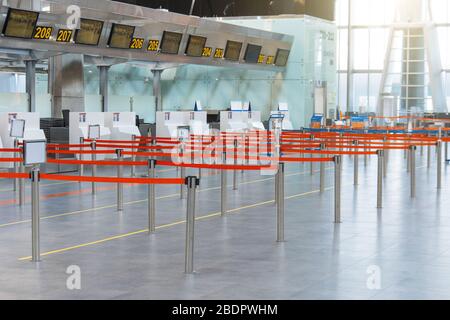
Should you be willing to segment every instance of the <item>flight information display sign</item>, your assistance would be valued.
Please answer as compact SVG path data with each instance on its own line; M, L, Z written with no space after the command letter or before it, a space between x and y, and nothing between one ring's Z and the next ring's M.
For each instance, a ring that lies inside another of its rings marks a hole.
M251 44L248 44L245 55L245 61L248 63L257 63L259 62L259 58L262 50L262 46L255 45Z
M38 12L29 11L14 9L10 8L7 15L3 30L3 34L8 37L22 38L27 39L32 39L36 26L39 16Z
M243 43L234 41L228 41L227 44L224 55L225 59L229 60L238 61L240 57L240 54L242 49Z
M80 44L89 45L93 45L98 46L100 38L102 33L104 21L101 21L81 18L80 21L80 28L76 32L75 39L75 43Z
M160 46L161 53L170 54L178 54L183 34L179 33L166 31L164 31L161 43L161 48Z
M123 25L119 24L113 24L112 27L110 37L108 43L109 47L113 48L122 49L129 49L134 36L135 28L134 26Z
M199 36L195 36L191 35L190 34L185 54L189 56L196 57L201 57L203 54L207 39L207 38Z
M278 49L277 54L275 60L275 65L281 67L283 67L287 65L288 59L290 54L290 50Z

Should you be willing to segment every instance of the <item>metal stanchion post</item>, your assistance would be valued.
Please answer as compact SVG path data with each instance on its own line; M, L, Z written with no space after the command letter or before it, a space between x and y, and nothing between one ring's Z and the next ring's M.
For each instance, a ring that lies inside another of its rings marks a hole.
M278 194L277 211L277 242L284 242L285 238L285 225L284 198L284 182L285 166L283 162L279 164L277 183Z
M448 157L448 144L447 140L444 144L445 148L444 155L444 160L447 161ZM447 131L446 136L447 139L449 135L449 134Z
M39 262L41 258L40 255L40 185L39 187L40 181L40 168L37 166L31 170L32 195L32 262Z
M410 149L410 158L409 156L410 162L410 171L411 181L410 179L411 185L411 197L414 198L416 197L416 151L417 147L415 146L411 146Z
M437 148L437 188L440 189L442 188L442 141L439 141L438 140L436 150Z
M310 164L310 173L312 177L314 174L314 165L313 161L311 161ZM315 139L315 136L313 135L311 135L311 143L313 143ZM312 153L310 154L311 160L313 158L313 154ZM311 150L313 149L312 147Z
M26 200L25 197L25 180L23 179L19 179L18 186L19 184L19 205L22 206L24 205ZM19 172L21 173L25 173L25 167L22 161L19 165Z
M97 166L98 165L94 164L92 166L92 177L95 178L97 174ZM96 189L96 183L94 182L92 182L92 194L95 195L97 190ZM94 152L96 151L96 141L94 140L91 144L91 150ZM92 152L91 158L94 163L97 159L96 154Z
M354 157L354 186L357 186L359 183L359 159L358 155L355 154ZM357 147L359 143L356 139L353 143L355 147L356 146ZM358 151L358 149L355 149L355 151Z
M117 210L119 211L123 211L123 184L118 182L117 187ZM123 162L123 150L121 149L117 149L116 152L117 158L119 162ZM122 178L123 176L123 166L119 164L117 168L117 174L118 178Z
M427 150L427 168L430 168L431 166L431 145L428 145Z
M85 165L81 164L79 166L79 175L82 176L84 175L84 166ZM82 136L80 139L80 145L84 145L84 139ZM83 160L83 154L80 153L79 158L81 160ZM83 151L83 149L84 148L80 147L80 151Z
M20 179L15 178L13 182L14 182L14 191L17 191ZM14 149L19 149L19 142L17 138L14 141ZM16 162L14 162L14 173L16 173L17 174L19 169L18 167L18 163ZM19 155L16 151L14 154L14 158L19 158Z
M249 165L250 163L250 137L246 135L245 138L245 146L246 144L245 150L246 164ZM259 144L259 140L257 143Z
M377 209L381 209L383 205L383 197L382 199L383 193L383 173L384 161L385 151L383 150L378 150L377 152L378 158L378 162L377 183Z
M238 156L238 142L236 138L234 141L234 165L237 166ZM233 170L233 190L238 190L237 177L237 170Z
M389 157L389 150L387 149L385 149L383 153L383 177L386 178L387 176L388 161ZM383 138L384 144L385 146L387 142L387 137L386 136Z
M367 167L368 161L368 156L366 153L364 156L364 166ZM364 152L368 152L366 151L368 150L365 144Z
M411 169L411 150L410 146L407 150L407 173L410 173Z
M320 165L320 193L324 193L325 191L325 162L321 162ZM326 148L326 144L322 143L320 147L320 148L323 152ZM325 156L321 155L322 158Z
M181 162L183 165L184 161L185 151L184 142L181 141L180 149L180 153L182 157L182 160ZM180 169L179 171L180 173L180 177L181 179L185 179L186 177L186 168L182 167L177 167L177 170ZM180 199L184 199L184 186L180 186ZM192 150L191 151L192 153Z
M227 177L228 173L227 170L222 170L221 173L221 215L224 216L226 215L227 209ZM226 164L226 152L223 152L223 163Z
M336 156L334 157L335 167L335 223L341 223L341 185L342 163L342 156Z
M192 274L194 271L194 253L195 231L195 214L196 194L196 190L199 185L200 181L197 177L190 177L186 178L187 191L187 207L186 230L186 234L185 257L185 272L188 274Z
M156 197L155 184L149 184L148 187L148 217L149 229L149 233L154 233L156 230ZM153 179L156 178L156 164L157 164L156 160L152 159L151 158L148 162L148 170L149 170L148 174L149 178Z
M180 169L180 177L181 179L185 179L186 177L186 168L182 167ZM180 191L180 199L184 199L184 186L181 186Z
M279 182L278 184L279 178L279 172L278 170L275 174L274 186L275 192L275 204L278 204L279 200L279 190L278 186Z
M134 135L132 135L132 150L131 148L132 153L134 153L139 149L135 149L134 147L134 143L136 142L136 136ZM132 165L131 168L131 176L134 177L135 177L135 169L136 169L135 165ZM133 154L132 157L132 162L135 162L136 160L136 155Z
M199 163L202 164L203 164L204 154L204 136L202 135L200 139L200 159ZM198 178L201 179L202 177L202 170L200 167L198 170Z

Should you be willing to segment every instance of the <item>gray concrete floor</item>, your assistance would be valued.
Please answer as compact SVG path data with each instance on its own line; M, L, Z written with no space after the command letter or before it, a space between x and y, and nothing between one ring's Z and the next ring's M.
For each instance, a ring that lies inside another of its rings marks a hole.
M310 176L309 165L291 164L287 166L286 183L286 243L276 243L276 210L273 201L273 177L260 176L259 172L239 174L239 191L229 190L229 216L220 218L220 177L212 172L204 172L197 205L197 216L202 217L196 224L195 275L184 275L185 201L180 200L176 186L158 186L157 223L159 227L155 235L147 235L146 186L126 186L125 191L125 211L119 214L115 207L115 185L101 185L97 196L90 195L90 184L41 182L41 230L43 261L38 264L19 259L31 255L30 204L21 208L10 200L15 197L10 181L0 180L0 299L450 299L450 200L447 195L450 189L450 174L448 165L444 170L443 191L437 192L435 160L431 169L426 169L426 157L417 157L417 199L411 200L409 196L409 180L402 152L391 152L384 193L384 209L376 210L376 158L372 158L365 167L361 158L360 185L354 188L352 158L345 157L343 175L342 208L343 224L333 224L333 168L327 170L327 192L322 195L318 192L320 175ZM68 290L66 269L73 264L81 268L81 290ZM369 289L367 283L371 278L367 270L374 266L380 269L381 287L376 290ZM160 168L160 177L174 177L176 171Z

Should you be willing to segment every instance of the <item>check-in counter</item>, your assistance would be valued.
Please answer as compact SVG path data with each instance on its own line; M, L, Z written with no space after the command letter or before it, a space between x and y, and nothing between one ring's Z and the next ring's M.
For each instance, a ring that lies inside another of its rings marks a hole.
M111 136L111 130L105 126L105 113L99 112L84 112L86 113L70 112L70 119L69 131L70 139L70 144L79 144L81 138L88 139L89 137L89 126L100 126L100 140L110 140ZM102 155L97 155L97 160L104 160L106 156ZM90 158L85 156L80 157L84 160L90 160ZM78 155L77 158L80 158Z
M240 132L249 131L266 130L261 120L261 112L257 111L223 111L220 115L220 128L222 132Z
M289 131L290 130L294 130L293 125L290 119L290 112L288 111L272 111L271 114L271 116L281 116L283 119L282 125L282 129L285 130Z
M157 137L177 138L177 127L190 126L190 133L196 135L209 135L209 127L207 123L207 112L199 111L193 111L191 112L157 112L156 119L156 133Z
M133 136L137 137L141 136L139 128L136 125L136 114L133 112L110 112L105 114L105 125L111 132L111 140L123 140L125 141L132 140Z

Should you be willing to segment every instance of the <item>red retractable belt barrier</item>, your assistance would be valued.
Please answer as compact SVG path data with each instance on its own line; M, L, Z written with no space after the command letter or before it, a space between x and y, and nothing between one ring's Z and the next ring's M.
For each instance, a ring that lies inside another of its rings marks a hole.
M345 151L325 150L309 150L293 149L289 149L287 150L282 150L283 153L296 154L310 154L331 155L373 155L378 154L375 152L365 152L349 151Z
M141 143L139 141L123 140L99 140L85 139L84 142L93 142L107 144L137 144Z
M47 144L47 148L49 149L58 148L89 148L92 146L89 144L72 144Z
M0 148L0 153L17 153L22 152L22 149L5 148Z
M148 162L142 161L100 161L82 160L78 160L56 159L49 159L48 158L47 163L55 164L70 165L88 165L109 166L144 166L148 165Z
M231 165L199 164L195 164L177 163L162 161L158 161L157 165L165 166L169 166L189 168L205 169L218 170L235 170L254 171L267 169L271 169L272 167L267 165L263 166L258 166L236 165Z
M0 162L3 163L13 162L18 163L22 162L24 160L21 158L0 158Z
M114 150L48 150L47 152L50 154L66 154L70 155L79 154L116 154L116 151Z
M41 174L40 178L44 180L59 181L84 182L110 183L138 184L142 184L146 185L151 184L180 185L185 184L185 180L177 178L154 179L148 178L126 178L104 177L92 177L82 176L84 177L76 176L71 176L57 175Z
M30 175L26 173L4 173L0 172L0 178L3 179L26 179L30 178Z
M98 148L107 148L122 149L126 149L145 150L167 150L175 148L172 146L157 146L159 145L151 146L132 146L128 145L112 144L106 144L100 143L102 144L96 144L97 149Z
M286 157L282 157L281 159L280 157L280 162L333 162L334 160L334 158L302 158Z

